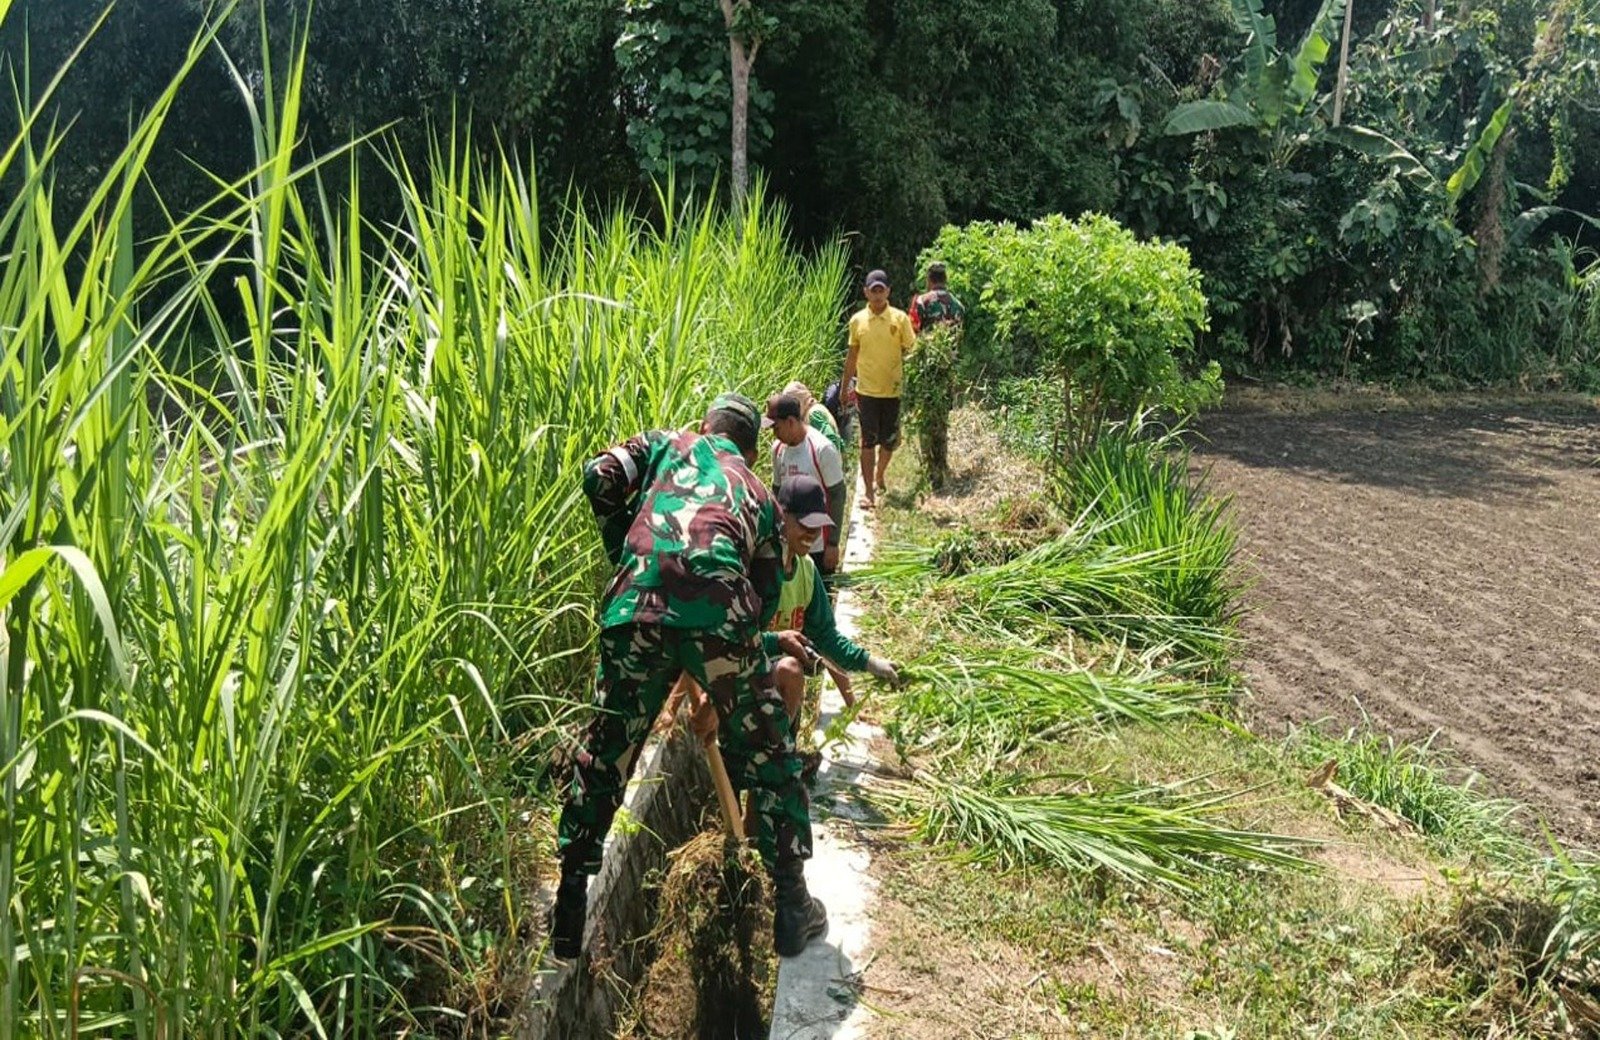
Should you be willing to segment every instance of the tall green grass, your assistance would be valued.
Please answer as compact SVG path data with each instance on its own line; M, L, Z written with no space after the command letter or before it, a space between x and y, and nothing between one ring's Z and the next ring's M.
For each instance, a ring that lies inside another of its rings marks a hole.
M1090 447L1074 456L1059 472L1059 487L1082 522L1088 520L1101 542L1137 552L1164 553L1149 580L1158 601L1171 614L1211 621L1222 635L1232 634L1237 620L1239 585L1233 566L1238 536L1228 497L1212 497L1203 478L1192 476L1182 429L1156 431L1145 412L1128 422L1110 426Z
M0 212L0 553L0 804L6 836L0 867L0 1040L21 1036L367 1036L468 1031L490 1015L482 977L516 968L528 892L544 814L516 783L516 756L547 749L583 692L600 555L577 483L582 460L609 442L644 428L693 422L712 393L730 385L756 394L820 371L840 298L842 257L799 258L788 248L782 215L756 195L740 215L661 197L657 224L620 212L542 218L530 171L509 160L477 160L467 141L442 140L424 168L400 160L365 172L394 176L406 205L400 220L380 223L363 209L359 175L331 184L297 151L302 66L291 62L251 103L259 165L196 213L141 212L158 233L133 236L142 175L181 81L140 122L82 214L54 209L50 159L72 143L32 117L0 156L0 182L17 187ZM160 362L208 339L218 356L219 385L195 385Z

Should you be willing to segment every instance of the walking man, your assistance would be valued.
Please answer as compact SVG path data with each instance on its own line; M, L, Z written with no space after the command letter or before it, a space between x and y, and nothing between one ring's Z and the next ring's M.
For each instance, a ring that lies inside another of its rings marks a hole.
M839 451L823 433L807 422L802 399L795 394L784 392L768 399L765 425L770 427L775 437L773 448L773 488L780 492L786 483L798 476L810 477L823 489L825 509L832 521L811 556L823 575L832 575L838 567L846 496L843 458Z
M559 823L558 838L562 875L552 916L553 952L563 958L580 954L587 910L587 881L600 868L602 849L642 742L673 683L686 670L706 693L717 711L721 749L735 786L755 791L758 849L777 887L773 937L778 954L792 957L827 929L826 909L806 889L802 864L812 851L809 805L790 723L759 636L776 611L780 586L781 521L775 500L750 469L756 456L760 417L753 402L739 394L722 394L707 412L699 433L656 431L639 435L588 462L583 487L595 513L608 557L617 568L601 603L595 715L576 765Z
M926 291L914 298L908 312L914 332L919 335L941 325L960 324L964 319L964 306L947 288L947 271L944 263L935 261L929 265L926 275Z
M885 490L886 472L893 453L899 442L899 418L904 359L914 346L915 336L908 314L890 305L888 276L880 269L868 273L863 290L868 303L849 320L849 344L842 380L846 401L855 400L858 404L861 439L860 470L865 487L864 508L875 508L878 493Z

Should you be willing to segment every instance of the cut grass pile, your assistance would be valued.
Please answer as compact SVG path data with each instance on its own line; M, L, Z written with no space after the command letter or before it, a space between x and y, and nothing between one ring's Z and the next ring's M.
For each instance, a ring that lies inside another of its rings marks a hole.
M1230 568L1237 540L1228 504L1208 499L1188 476L1186 455L1173 433L1156 438L1142 421L1111 429L1059 475L1055 493L1063 511L1021 530L948 533L933 544L893 546L853 579L864 584L895 585L896 595L937 599L946 606L940 617L942 626L991 642L1008 641L1036 644L1060 641L1066 631L1093 641L1118 643L1183 662L1204 661L1225 668L1236 635L1238 586Z
M949 780L918 770L911 781L890 783L870 796L911 820L915 834L927 841L960 845L963 857L1015 870L1032 865L1084 870L1104 869L1128 882L1157 884L1188 890L1191 877L1218 869L1221 864L1253 864L1298 870L1309 865L1297 852L1305 840L1232 828L1218 821L1219 813L1238 799L1233 794L1189 793L1177 788L1134 785L1094 776L1017 774L973 781Z
M1114 722L1158 723L1213 711L1229 693L1229 685L1204 674L1159 666L1147 658L1124 654L1097 668L1086 667L1064 654L1019 652L1000 649L986 659L973 660L941 652L912 659L902 670L908 686L895 694L887 728L903 754L945 754L1010 757L1042 741L1061 740L1081 730Z
M1108 434L1094 458L1089 499L1052 538L1022 549L1026 537L947 538L931 549L908 547L890 554L857 580L894 603L893 612L926 615L931 630L957 636L906 663L907 688L892 696L885 725L904 756L926 766L913 781L881 788L871 795L910 823L919 837L960 847L964 855L1008 869L1040 864L1109 870L1125 880L1183 888L1186 872L1211 870L1218 861L1299 867L1298 839L1232 827L1219 818L1237 795L1202 787L1162 787L1105 777L1028 772L1018 760L1040 746L1071 740L1088 730L1129 723L1157 726L1214 712L1231 689L1223 655L1232 638L1234 608L1225 569L1235 542L1230 519L1192 494L1180 463L1169 463L1166 444L1148 445L1133 432ZM1197 566L1185 557L1209 553ZM1201 616L1175 613L1202 606Z
M766 872L752 846L732 839L721 828L701 834L673 852L658 897L658 928L648 939L655 949L645 980L633 999L635 1020L617 1035L626 1040L735 1040L766 1035L777 977L777 957L772 945L773 899Z

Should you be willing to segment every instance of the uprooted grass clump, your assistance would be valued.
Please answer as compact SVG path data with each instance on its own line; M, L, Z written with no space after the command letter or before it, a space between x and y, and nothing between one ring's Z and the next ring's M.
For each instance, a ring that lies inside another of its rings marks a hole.
M996 753L1005 755L1088 728L1115 722L1162 723L1206 714L1221 705L1229 691L1225 683L1191 669L1159 666L1148 657L1120 654L1092 669L1062 655L997 649L984 659L971 660L945 652L933 652L908 662L902 673L908 683L895 695L887 730L903 756L920 753L945 754Z
M776 977L776 956L771 942L773 903L770 885L755 850L718 830L702 833L671 854L670 863L660 891L654 957L635 1002L633 1024L619 1035L630 1040L736 1040L766 1036Z
M912 783L896 782L876 786L868 795L911 823L915 835L934 844L953 843L965 848L964 858L1010 870L1034 865L1079 870L1105 870L1133 883L1186 888L1194 875L1212 871L1227 863L1298 869L1309 867L1296 851L1306 844L1303 839L1237 829L1220 820L1219 813L1238 804L1238 794L1186 791L1085 776L992 775L973 781L949 780L918 770Z

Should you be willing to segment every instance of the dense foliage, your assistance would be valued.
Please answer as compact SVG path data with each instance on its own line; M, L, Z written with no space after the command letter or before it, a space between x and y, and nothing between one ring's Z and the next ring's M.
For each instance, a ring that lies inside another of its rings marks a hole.
M1158 131L1146 130L1125 156L1129 168L1143 171L1124 205L1140 230L1185 235L1202 269L1217 319L1208 352L1245 366L1309 359L1317 368L1415 376L1441 373L1481 381L1531 375L1589 379L1598 344L1580 322L1572 287L1585 258L1552 232L1578 233L1588 225L1567 207L1594 208L1597 198L1575 126L1594 128L1600 27L1591 4L1552 3L1392 4L1352 50L1343 126L1333 126L1331 92L1337 0L1320 5L1301 38L1285 41L1258 0L1233 0L1247 41L1201 99L1180 103Z
M744 0L735 7L740 32L761 42L751 87L750 151L756 167L792 208L796 233L814 243L844 234L859 267L884 266L906 287L915 255L944 225L1096 210L1188 247L1213 305L1204 354L1246 371L1295 366L1326 372L1482 379L1534 378L1586 385L1600 379L1600 330L1581 290L1598 234L1581 216L1600 210L1600 16L1590 0L1368 0L1356 3L1341 126L1332 125L1344 0L960 0L934 5L892 0ZM312 148L330 151L353 133L395 122L394 148L415 158L425 152L428 122L470 122L476 141L539 154L541 197L559 200L572 185L594 198L629 196L653 208L645 178L671 171L703 187L726 177L730 90L728 30L715 0L324 0L313 7L274 0L264 6L267 35L283 41L308 17L306 132ZM147 109L181 59L206 6L201 0L123 0L112 8L57 98L61 120L76 120L57 177L63 200L80 200L121 144L129 115ZM203 169L242 174L252 153L234 73L217 48L202 55L176 108L178 132L150 158L151 180L178 210L212 190ZM103 9L100 0L17 0L0 48L35 94ZM221 39L239 75L261 97L258 10L249 2L233 10ZM374 211L400 208L391 180L372 177L366 194Z

